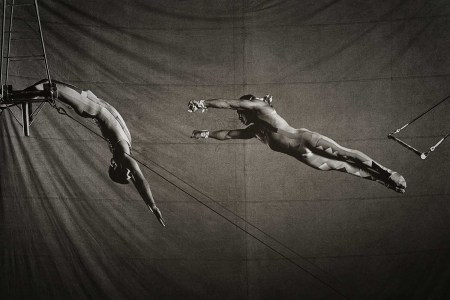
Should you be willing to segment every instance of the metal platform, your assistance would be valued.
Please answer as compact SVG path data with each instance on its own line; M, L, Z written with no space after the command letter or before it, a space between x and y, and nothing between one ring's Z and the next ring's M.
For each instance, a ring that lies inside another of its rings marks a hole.
M56 96L56 87L52 82L49 69L43 36L38 4L37 0L30 1L29 3L16 3L16 0L3 0L2 19L1 53L0 57L1 61L0 80L1 89L0 106L0 110L9 109L14 106L20 107L22 113L22 123L18 122L23 128L24 135L29 136L30 132L29 128L33 118L42 108L48 102L53 102ZM44 85L44 90L40 91L36 90L16 90L10 82L10 69L12 62L33 61L35 60L44 62L42 66L45 71L48 83ZM39 43L40 53L32 53L29 55L17 54L13 53L14 47L19 48L21 42L35 40ZM13 26L15 20L26 23L29 30L17 29ZM32 20L26 15L21 15L26 8L31 8ZM33 112L32 103L40 103L38 107ZM35 29L28 23L36 23ZM24 32L30 34L27 36L20 36Z

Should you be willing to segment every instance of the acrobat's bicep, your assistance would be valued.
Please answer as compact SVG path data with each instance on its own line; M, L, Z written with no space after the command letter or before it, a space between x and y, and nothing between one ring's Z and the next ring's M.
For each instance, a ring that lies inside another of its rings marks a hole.
M228 100L228 103L231 109L238 110L252 110L259 106L255 102L248 100Z
M228 133L229 138L232 139L250 139L255 137L255 133L254 126L250 126L244 129L240 129L230 130Z
M254 131L252 126L250 126L244 129L225 130L221 130L213 131L209 133L209 137L219 140L240 139L250 139L254 137L255 137L255 131Z

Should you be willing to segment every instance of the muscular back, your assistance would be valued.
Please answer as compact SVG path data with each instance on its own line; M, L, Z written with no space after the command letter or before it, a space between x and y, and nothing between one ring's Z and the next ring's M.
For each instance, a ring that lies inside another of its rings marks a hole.
M112 144L125 138L131 145L131 137L128 129L123 119L116 109L104 100L102 100L89 91L84 91L72 85L57 81L53 81L56 85L59 100L73 108L78 115L85 118L90 118L95 120L101 131L103 136ZM48 82L44 80L34 84L34 89L43 90L43 84Z
M303 133L308 130L303 128L299 129L295 129L288 124L286 120L276 113L276 112L272 107L272 110L265 110L265 113L257 113L257 119L254 124L253 129L257 138L264 143L266 143L272 150L290 155L307 152L305 142L302 137Z
M296 129L295 129L288 124L286 120L276 113L275 109L271 108L271 110L266 110L262 112L257 112L256 116L259 122L265 123L269 125L274 128L283 130L289 132L295 133Z

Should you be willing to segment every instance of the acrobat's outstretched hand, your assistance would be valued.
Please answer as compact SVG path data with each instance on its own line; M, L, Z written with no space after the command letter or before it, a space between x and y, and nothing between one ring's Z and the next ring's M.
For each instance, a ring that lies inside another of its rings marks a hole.
M209 136L209 131L207 130L194 130L192 133L191 138L194 138L199 139L203 138L207 139Z
M203 113L207 108L205 104L205 100L190 100L188 104L188 111L190 112L194 112L200 109L201 109Z
M165 220L163 218L161 213L159 209L155 206L153 208L148 205L149 210L153 212L153 213L161 224L161 225L165 227Z

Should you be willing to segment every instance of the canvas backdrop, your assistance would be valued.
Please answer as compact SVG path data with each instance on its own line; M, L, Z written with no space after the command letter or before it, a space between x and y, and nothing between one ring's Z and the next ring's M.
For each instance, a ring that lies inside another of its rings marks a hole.
M0 293L3 299L410 299L441 299L449 296L450 260L449 143L445 142L424 161L385 136L450 94L450 2L442 0L398 0L206 1L41 0L39 6L51 77L89 90L118 109L132 133L134 156L146 165L141 165L168 226L163 229L132 186L114 184L106 175L111 155L106 142L84 127L47 105L32 123L30 137L23 137L22 128L6 110L0 116ZM273 151L255 139L244 141L191 140L192 129L243 129L234 111L210 109L204 113L187 111L188 100L219 97L234 98L250 93L258 96L273 95L275 110L295 128L303 127L329 136L344 146L361 150L382 164L404 175L408 185L406 194L400 195L376 183L338 172L319 172L290 157ZM401 132L402 139L425 151L449 130L450 103L446 102ZM9 78L15 89L23 88L46 76L41 63L11 63ZM17 54L40 53L37 41L13 41L11 52ZM32 13L16 10L15 29L36 25ZM95 124L66 110L81 123L99 134Z

